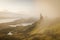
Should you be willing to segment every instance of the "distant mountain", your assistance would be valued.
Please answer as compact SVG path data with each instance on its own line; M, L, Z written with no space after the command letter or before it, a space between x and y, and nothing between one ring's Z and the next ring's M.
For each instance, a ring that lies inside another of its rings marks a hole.
M23 23L21 24L26 23L34 23L36 20L34 18L30 18L28 19L19 19L12 22L2 23L0 23L0 30L5 28L9 28L9 25L14 25L19 24Z
M20 14L21 15L14 13L10 12L6 11L8 12L2 11L0 11L0 19L9 19L10 17L10 19L14 18L12 19L20 17L22 15Z

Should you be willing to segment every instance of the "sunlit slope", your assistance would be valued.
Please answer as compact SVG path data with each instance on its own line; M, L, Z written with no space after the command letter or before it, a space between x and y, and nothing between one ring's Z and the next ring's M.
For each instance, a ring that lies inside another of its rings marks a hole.
M48 22L48 24L44 25L42 27L41 22L40 23L37 23L37 24L40 24L36 26L36 28L31 33L31 35L38 34L40 38L40 40L43 40L44 39L44 40L60 40L60 19L57 18L57 19L55 19L51 21L49 20L50 22L46 21L46 22ZM48 25L47 27L46 25ZM43 23L44 24L44 23ZM36 25L36 24L35 24ZM40 34L40 35L39 35Z
M33 31L31 31L31 35L32 34L40 33L40 34L45 32L49 30L49 31L53 31L56 32L60 31L60 19L59 18L55 19L43 19L42 17L42 19L36 22L34 22L36 23L32 25L35 25L35 29L34 27Z
M60 34L60 23L55 23L53 24L48 27L47 28L45 31L45 32L49 32L47 31L52 32L55 34Z

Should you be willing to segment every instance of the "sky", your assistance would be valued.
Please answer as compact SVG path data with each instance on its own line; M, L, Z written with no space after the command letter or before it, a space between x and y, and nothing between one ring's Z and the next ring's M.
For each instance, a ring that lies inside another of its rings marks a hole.
M35 17L36 15L34 13L34 4L33 0L0 0L0 23L13 21L13 20L17 19L15 17L19 18L20 16L20 18L23 17L27 18L30 17ZM3 14L1 13L2 11L3 13ZM4 12L5 12L6 13L4 13ZM10 13L9 14L9 12L10 12ZM6 18L6 19L5 20L5 18ZM12 20L12 18L13 18L13 19Z
M28 18L29 17L39 18L40 17L40 12L44 18L49 18L50 20L51 18L53 19L54 18L60 17L60 0L0 0L0 19L1 21L0 22L2 22L5 21L6 22L6 20L10 21L10 19L12 20L12 17L13 19L16 19L16 16L17 18L25 17L25 18ZM4 19L7 18L6 20L3 20ZM3 14L1 12L3 12ZM9 17L10 19L8 19ZM5 12L5 13L4 13ZM7 13L6 12L7 12ZM9 13L10 12L10 13ZM3 21L2 20L3 20Z
M5 10L11 11L11 12L24 11L31 11L33 8L33 1L31 0L0 0L0 11Z

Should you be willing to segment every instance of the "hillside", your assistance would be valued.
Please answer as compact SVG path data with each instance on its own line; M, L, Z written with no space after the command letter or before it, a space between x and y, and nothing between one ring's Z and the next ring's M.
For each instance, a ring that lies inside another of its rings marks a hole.
M20 40L20 39L23 40L26 39L27 37L30 37L30 33L34 28L36 26L33 24L32 25L28 25L28 26L17 26L17 27L9 27L9 28L4 28L4 29L0 30L0 34L1 36L0 36L0 40L3 36L4 40L6 39L9 39L10 40L10 37L11 37L11 40L12 38L16 38L15 40L17 39L17 40ZM12 32L13 35L11 36L8 35L9 32ZM6 36L4 37L4 36ZM6 38L5 37L6 37ZM2 40L3 40L3 39ZM14 40L14 39L13 40Z
M30 20L32 19L24 20L24 18L21 22L21 20L17 20L12 22L4 23L0 24L0 27L2 27L2 29L0 29L0 39L4 40L6 39L7 40L60 40L60 19L58 18L51 20L47 18L44 19L42 15L40 18L40 20L36 21L34 19ZM34 22L32 25L22 26L11 27L8 25L14 25L22 23L31 23L29 22ZM8 34L10 32L14 35L8 35ZM4 29L4 27L5 27L5 28ZM3 38L4 38L5 39L3 39ZM14 38L16 39L13 39Z

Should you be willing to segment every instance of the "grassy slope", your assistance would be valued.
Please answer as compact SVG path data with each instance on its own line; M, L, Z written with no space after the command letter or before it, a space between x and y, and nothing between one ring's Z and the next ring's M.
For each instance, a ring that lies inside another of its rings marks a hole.
M6 39L9 40L7 39L11 40L15 40L16 39L17 40L21 40L19 39L24 40L60 40L60 21L57 20L57 21L49 25L48 27L44 26L44 28L42 28L42 30L43 30L45 31L43 33L39 33L37 32L41 32L41 29L37 28L38 29L40 29L36 31L36 28L32 30L31 29L32 32L31 33L34 33L32 34L29 33L31 32L27 32L30 34L21 33L15 33L15 34L11 36L3 35L4 34L0 35L0 39L4 40ZM36 23L35 23L32 25L36 26ZM25 31L31 30L29 29ZM45 27L46 29L44 30L44 29ZM23 36L26 35L28 36ZM14 37L15 39L13 39ZM38 26L39 26L39 25L38 24ZM29 26L28 25L28 27L29 27ZM1 38L1 36L2 36L2 37ZM4 38L5 39L3 39L3 38Z

